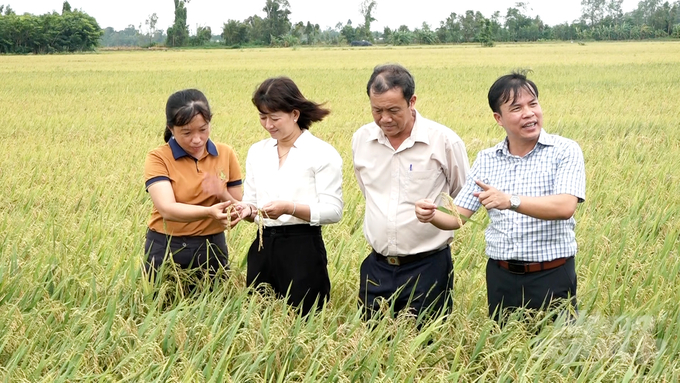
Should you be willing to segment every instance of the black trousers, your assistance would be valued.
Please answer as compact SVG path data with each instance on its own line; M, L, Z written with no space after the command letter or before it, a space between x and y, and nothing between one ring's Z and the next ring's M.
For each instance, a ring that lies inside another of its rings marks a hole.
M250 248L247 257L247 285L255 287L262 284L269 284L278 297L287 297L287 301L291 306L300 307L303 316L316 307L315 302L322 307L329 298L331 287L327 269L327 255L320 226L300 225L290 225L266 228L262 231L263 248L259 249L259 233Z
M147 229L145 245L145 252L147 259L145 267L151 279L166 259L172 259L174 263L185 269L197 268L202 277L206 272L213 277L220 268L228 269L228 252L224 232L206 236L178 236L172 237Z
M363 307L365 316L370 317L376 313L380 306L380 300L393 300L394 313L407 308L417 315L426 312L431 315L439 313L446 304L447 312L451 310L454 278L450 247L446 246L445 248L423 259L400 266L390 264L379 258L375 251L372 251L362 263L360 273L359 303Z
M552 305L559 304L568 298L571 306L577 310L576 292L577 283L574 257L569 257L565 264L553 269L523 274L514 273L500 266L497 261L489 259L486 268L487 293L489 313L489 317L500 323L507 314L520 307L541 310L550 309Z

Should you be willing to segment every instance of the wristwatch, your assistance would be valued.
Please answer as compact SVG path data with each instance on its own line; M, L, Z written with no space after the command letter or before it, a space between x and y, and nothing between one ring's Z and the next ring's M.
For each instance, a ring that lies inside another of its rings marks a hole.
M517 210L520 205L521 202L519 196L513 194L510 199L510 209L514 211L515 210Z

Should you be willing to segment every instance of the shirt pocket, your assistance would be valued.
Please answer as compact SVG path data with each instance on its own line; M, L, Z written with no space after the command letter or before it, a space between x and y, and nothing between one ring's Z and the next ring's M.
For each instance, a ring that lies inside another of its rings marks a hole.
M444 182L439 180L440 177L443 177L441 169L427 169L429 170L411 171L407 172L405 189L406 191L406 201L415 203L415 201L425 198L436 199L443 188Z

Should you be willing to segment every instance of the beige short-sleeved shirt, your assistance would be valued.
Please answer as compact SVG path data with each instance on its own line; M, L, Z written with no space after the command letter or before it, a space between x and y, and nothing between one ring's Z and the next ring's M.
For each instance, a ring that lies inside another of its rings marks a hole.
M389 141L377 124L373 123L362 126L353 136L352 144L354 168L357 181L366 201L364 224L364 234L369 244L380 254L394 256L413 254L438 249L452 241L453 231L440 230L433 225L419 222L415 214L415 202L420 199L429 198L439 203L440 193L445 192L455 197L464 184L470 167L464 143L457 134L447 127L423 117L416 111L415 123L410 136L396 149L392 147Z

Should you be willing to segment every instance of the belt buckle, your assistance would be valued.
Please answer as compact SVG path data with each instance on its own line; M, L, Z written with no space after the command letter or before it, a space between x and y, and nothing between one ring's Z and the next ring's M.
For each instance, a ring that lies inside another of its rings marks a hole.
M388 264L398 266L400 265L400 261L399 257L395 256L387 256L385 257Z
M518 274L526 274L526 269L524 264L519 264L508 261L507 263L508 265L508 270L513 273Z

